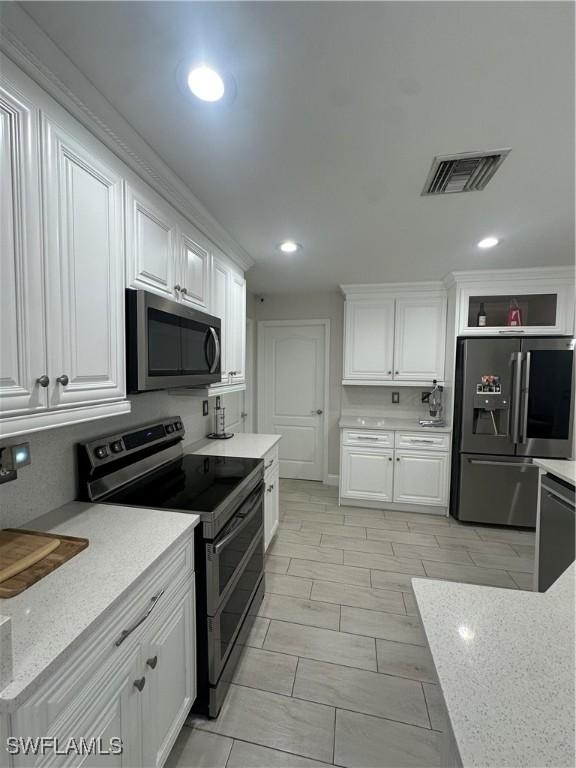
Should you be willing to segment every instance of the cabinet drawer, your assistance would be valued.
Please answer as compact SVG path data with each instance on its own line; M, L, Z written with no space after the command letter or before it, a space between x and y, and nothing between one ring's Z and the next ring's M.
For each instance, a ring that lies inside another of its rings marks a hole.
M343 429L342 439L343 445L350 445L372 447L394 448L394 433L374 430L361 430Z
M395 436L395 447L405 449L432 450L441 450L445 451L449 450L450 440L450 435L446 433L438 434L430 434L429 432L405 433L397 432Z
M265 475L266 479L274 473L278 464L279 456L278 449L278 445L276 445L266 453L264 457L264 467Z

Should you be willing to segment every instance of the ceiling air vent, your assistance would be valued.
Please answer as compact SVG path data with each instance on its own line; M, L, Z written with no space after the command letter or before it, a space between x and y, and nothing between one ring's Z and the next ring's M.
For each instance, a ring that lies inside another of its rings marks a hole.
M501 149L478 153L473 152L435 157L425 184L422 195L431 195L483 190L510 151L510 149Z

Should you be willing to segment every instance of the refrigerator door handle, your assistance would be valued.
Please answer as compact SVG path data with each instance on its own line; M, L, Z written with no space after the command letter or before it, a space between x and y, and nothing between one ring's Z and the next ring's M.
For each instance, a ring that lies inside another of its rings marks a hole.
M468 459L468 463L472 465L494 466L503 467L513 467L519 469L529 467L534 467L534 469L537 469L536 465L532 464L528 459L526 462L516 462L492 460L474 459Z
M531 352L527 351L524 355L524 362L522 374L521 396L522 400L521 411L521 423L519 433L519 442L522 444L526 442L527 436L528 411L529 401L530 364L531 362Z
M513 383L512 406L512 414L511 437L512 442L516 444L520 442L520 414L522 383L522 352L512 353L511 362L513 369Z

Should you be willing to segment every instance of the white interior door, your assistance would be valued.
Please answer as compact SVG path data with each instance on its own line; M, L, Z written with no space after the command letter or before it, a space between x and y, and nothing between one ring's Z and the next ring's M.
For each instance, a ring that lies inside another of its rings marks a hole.
M327 401L327 359L329 322L324 320L311 321L263 321L258 324L258 432L283 435L279 445L280 477L313 480L322 480L325 473L324 465L326 448L325 426Z

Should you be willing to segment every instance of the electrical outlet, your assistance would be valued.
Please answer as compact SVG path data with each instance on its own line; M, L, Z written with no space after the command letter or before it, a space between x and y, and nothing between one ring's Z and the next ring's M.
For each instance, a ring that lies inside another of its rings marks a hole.
M400 402L400 393L398 392L392 392L392 403L395 404L399 404Z
M429 401L430 396L431 392L422 392L421 395L421 402L424 403L428 403Z
M209 402L207 399L202 401L202 415L204 416L208 416L209 414Z
M216 409L220 409L221 405L221 400L220 396L216 396L216 406L215 404Z

